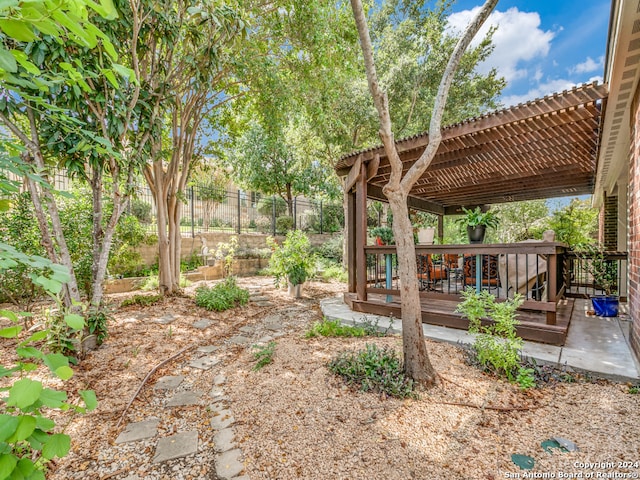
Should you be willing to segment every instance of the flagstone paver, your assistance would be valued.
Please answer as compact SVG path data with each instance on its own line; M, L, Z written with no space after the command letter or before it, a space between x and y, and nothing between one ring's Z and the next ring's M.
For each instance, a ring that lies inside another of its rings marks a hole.
M153 390L169 390L177 388L184 380L184 376L180 375L174 376L165 376L160 378L156 383Z
M154 417L140 422L136 422L128 424L123 432L116 438L115 443L118 444L132 442L154 437L157 434L158 430L159 419Z
M206 356L196 359L192 360L189 364L190 367L196 368L204 370L207 370L219 363L220 359L217 357L210 356Z
M241 473L244 469L244 465L241 460L242 453L240 449L233 449L225 452L219 455L216 460L216 472L219 478L226 479L232 479Z
M200 330L204 330L213 324L214 323L210 320L206 319L202 319L193 323L193 327Z
M168 314L155 320L155 322L161 324L165 324L163 325L169 324L176 320L180 316L172 314Z
M168 400L166 407L172 407L195 405L199 404L199 395L193 392L187 391L178 393Z
M156 453L152 461L153 463L157 463L186 456L197 452L198 444L198 432L194 430L180 433L168 437L160 438L156 448Z

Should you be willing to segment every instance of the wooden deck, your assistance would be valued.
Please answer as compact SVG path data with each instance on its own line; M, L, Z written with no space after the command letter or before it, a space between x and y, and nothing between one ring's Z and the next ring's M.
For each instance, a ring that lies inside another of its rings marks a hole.
M574 304L574 299L561 299L557 305L556 323L552 325L546 324L546 312L539 312L520 310L518 317L520 323L517 328L518 335L525 340L555 345L564 345L569 327ZM423 323L461 329L468 329L468 321L459 314L454 312L459 300L422 297L422 317ZM398 296L391 296L388 303L386 295L369 294L367 301L359 301L355 293L345 293L344 299L353 311L386 316L401 317L401 308Z

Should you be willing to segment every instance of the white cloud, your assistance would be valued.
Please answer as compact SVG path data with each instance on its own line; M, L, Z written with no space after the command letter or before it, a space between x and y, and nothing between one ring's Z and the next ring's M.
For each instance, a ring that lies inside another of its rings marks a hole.
M540 98L549 95L571 89L577 85L574 81L566 79L554 79L540 84L521 95L512 95L503 97L501 100L504 106L508 107ZM588 83L595 81L602 83L603 80L601 76L595 76L590 78L587 82Z
M540 15L536 12L521 12L515 6L504 12L494 11L475 38L473 43L477 44L486 34L490 26L498 26L493 36L494 51L484 64L478 68L482 71L487 71L493 67L509 82L528 76L529 72L520 63L546 57L550 49L551 42L555 36L556 32L541 30L540 25ZM449 25L451 29L461 32L475 15L480 7L455 13L449 17Z
M579 74L593 72L597 70L602 69L604 64L604 56L600 56L596 62L591 57L587 57L585 61L574 66L568 69L570 74Z

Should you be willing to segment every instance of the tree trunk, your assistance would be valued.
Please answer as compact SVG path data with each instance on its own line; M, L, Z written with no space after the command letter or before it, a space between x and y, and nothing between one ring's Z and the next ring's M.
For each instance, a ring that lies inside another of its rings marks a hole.
M293 202L292 187L290 183L286 183L286 193L288 209L288 215L293 218L294 214L293 207Z
M434 383L436 379L436 374L428 355L422 327L422 314L418 281L414 238L407 205L407 196L401 192L386 192L393 215L393 230L396 244L398 263L399 284L402 309L403 348L405 373L417 382L424 385Z
M405 371L416 381L425 385L432 384L436 377L427 353L422 331L420 299L417 278L417 270L412 226L408 214L407 200L409 192L431 163L437 152L442 138L441 123L448 94L455 72L468 45L496 5L498 0L487 0L476 16L468 26L456 45L443 74L434 103L429 130L429 143L417 161L405 172L395 144L387 96L380 86L377 76L371 40L361 0L351 0L352 7L362 49L368 85L378 114L380 126L380 135L391 169L388 183L383 188L394 216L393 229L397 245L398 267L401 295Z

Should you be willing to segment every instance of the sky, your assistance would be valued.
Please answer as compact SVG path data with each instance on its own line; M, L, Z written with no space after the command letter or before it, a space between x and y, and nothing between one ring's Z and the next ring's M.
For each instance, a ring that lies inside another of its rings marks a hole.
M479 36L489 28L487 24L498 25L493 38L496 49L481 68L488 70L494 66L507 81L501 100L505 107L535 99L551 93L560 92L575 85L595 81L602 82L610 11L610 0L542 0L534 1L512 0L500 0L495 10L481 31ZM449 22L452 27L463 30L483 0L458 0L453 7Z

